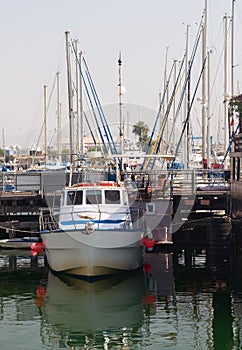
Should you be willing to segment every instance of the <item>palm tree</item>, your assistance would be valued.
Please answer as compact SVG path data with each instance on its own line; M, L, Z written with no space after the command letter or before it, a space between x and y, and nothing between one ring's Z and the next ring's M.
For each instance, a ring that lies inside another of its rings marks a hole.
M242 133L242 94L237 96L236 96L230 99L228 108L229 110L229 114L232 118L232 123L234 123L233 119L235 115L239 117L239 133Z
M143 122L144 121L140 121L133 125L133 127L132 132L139 137L139 145L143 150L144 146L145 145L146 145L148 141L148 133L149 129L148 125Z

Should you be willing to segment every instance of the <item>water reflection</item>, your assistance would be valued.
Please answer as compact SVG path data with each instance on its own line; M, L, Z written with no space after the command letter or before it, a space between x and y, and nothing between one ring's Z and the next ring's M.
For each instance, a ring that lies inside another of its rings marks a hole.
M127 350L144 349L182 349L241 350L242 330L242 254L233 255L228 249L218 247L214 249L186 249L165 253L149 253L145 256L143 268L135 273L120 275L92 283L61 275L54 275L45 267L43 259L37 261L29 257L0 255L0 336L3 341L7 339L7 334L11 331L11 337L9 341L9 349L17 348L18 342L22 342L22 348L29 349L123 349ZM19 340L19 334L25 335ZM38 332L31 332L34 328Z
M143 322L143 316L142 299L145 291L144 278L141 270L129 275L120 275L91 283L86 281L77 279L63 275L54 275L50 272L48 277L47 292L47 297L44 305L42 309L44 324L48 324L54 327L51 332L55 331L55 336L62 340L67 346L79 346L88 345L89 347L100 346L104 347L117 345L122 346L134 341L135 337L140 337L140 328ZM47 331L43 328L44 334ZM51 339L47 339L48 344Z

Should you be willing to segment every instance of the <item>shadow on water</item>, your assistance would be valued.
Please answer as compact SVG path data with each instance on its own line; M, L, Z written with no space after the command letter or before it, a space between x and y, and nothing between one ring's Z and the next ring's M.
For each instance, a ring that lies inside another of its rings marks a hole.
M28 256L0 254L0 290L1 310L0 329L10 331L13 326L22 334L23 322L30 323L36 321L40 346L35 348L54 349L155 349L186 349L237 350L241 349L242 331L242 254L238 252L234 253L228 245L214 244L207 247L191 247L187 248L175 247L169 252L145 253L143 268L132 273L117 275L91 283L62 274L53 274L44 263L43 259L37 261ZM32 334L28 331L28 343L33 344ZM12 309L8 308L10 301L16 306ZM10 311L12 322L11 327L8 322ZM32 349L26 345L26 350ZM13 336L10 342L15 340Z

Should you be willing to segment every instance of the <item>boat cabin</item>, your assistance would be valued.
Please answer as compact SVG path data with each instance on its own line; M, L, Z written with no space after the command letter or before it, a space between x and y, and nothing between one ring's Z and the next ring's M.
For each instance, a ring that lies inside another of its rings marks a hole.
M84 205L111 205L109 204L116 205L121 205L128 206L128 198L125 189L121 187L107 186L101 183L100 185L90 184L83 184L85 183L77 185L67 188L63 194L62 203L63 206Z

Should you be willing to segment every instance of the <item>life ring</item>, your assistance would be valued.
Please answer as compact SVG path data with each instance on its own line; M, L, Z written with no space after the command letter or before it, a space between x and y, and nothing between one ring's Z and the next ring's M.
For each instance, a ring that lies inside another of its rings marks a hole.
M101 186L113 187L117 187L117 183L114 181L100 181L98 185Z

